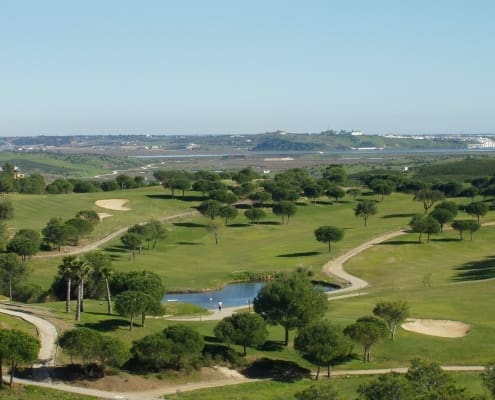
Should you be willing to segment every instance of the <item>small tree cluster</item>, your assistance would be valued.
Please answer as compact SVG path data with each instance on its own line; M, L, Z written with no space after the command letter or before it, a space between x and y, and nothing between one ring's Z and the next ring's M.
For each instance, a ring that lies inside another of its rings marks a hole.
M352 350L352 345L350 341L344 334L341 328L333 325L329 322L324 320L314 322L300 329L300 330L294 342L294 348L317 366L316 380L318 380L321 366L327 366L327 376L331 378L331 367L332 363L339 359L342 359L350 355Z
M87 378L93 375L95 371L95 366L99 366L100 374L104 375L107 366L120 367L128 358L128 351L125 345L119 339L104 335L92 329L82 327L67 331L59 338L58 344L71 359L79 359L85 376Z
M164 240L167 236L167 231L163 224L156 220L153 220L144 224L137 224L129 228L126 234L121 237L121 241L125 248L129 249L129 260L136 258L136 251L140 254L142 250L143 243L147 242L147 249L154 248L159 240Z
M51 246L55 247L60 251L62 245L77 245L80 239L90 234L93 230L95 225L101 221L100 220L97 213L91 210L82 210L77 213L76 216L65 221L60 218L55 217L50 219L46 226L42 229L43 239L43 243L47 246Z
M89 193L103 191L112 191L132 189L143 187L147 185L145 177L138 175L133 177L123 174L118 174L115 179L102 181L75 179L71 178L67 179L62 178L58 178L46 185L45 190L48 193L52 194L81 193Z
M114 274L112 281L113 291L118 294L115 298L115 308L118 314L129 318L130 330L133 329L135 317L141 316L141 326L145 325L146 315L163 315L162 300L165 294L165 290L161 278L153 272L147 271L133 271L128 273L120 273Z
M18 330L10 330L0 329L0 388L3 384L3 362L9 363L10 369L10 386L12 386L14 377L16 370L19 365L28 365L33 363L37 360L40 347L40 343L38 339Z
M243 346L243 355L246 356L248 346L256 347L264 343L268 334L265 320L257 314L245 313L238 313L225 318L217 324L214 330L215 336L226 343L241 345Z
M328 302L326 295L321 291L314 287L306 275L302 272L296 272L285 276L275 281L267 283L260 291L253 302L255 312L259 313L270 325L281 325L285 331L285 338L284 342L287 347L289 341L289 331L306 325L310 322L321 318L325 312Z
M162 369L169 368L180 370L188 370L199 366L199 362L204 345L204 340L202 336L191 328L185 325L175 325L167 327L163 332L143 337L143 338L133 342L131 350L132 358L132 364L141 370L146 371L158 371Z
M392 373L384 375L367 383L360 385L358 389L359 400L377 400L390 399L413 400L429 400L433 399L452 400L479 400L486 398L483 396L474 396L468 393L466 389L461 387L456 386L452 378L435 363L430 363L417 359L413 359L407 373L403 375L396 373Z
M11 302L14 300L13 295L17 286L26 280L29 274L29 271L25 263L14 253L5 253L0 255L0 288L2 292L7 294Z

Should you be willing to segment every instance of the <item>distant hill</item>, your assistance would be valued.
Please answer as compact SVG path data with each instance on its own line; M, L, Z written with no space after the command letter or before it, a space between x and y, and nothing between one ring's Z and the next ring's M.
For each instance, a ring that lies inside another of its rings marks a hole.
M269 138L264 140L256 145L250 150L255 151L293 151L311 151L319 149L321 146L317 143L310 143L288 140L280 138Z
M456 161L451 161L427 165L419 168L416 172L416 176L422 179L430 181L439 180L447 180L462 181L476 177L491 176L495 175L495 158L479 158L469 157L464 159Z

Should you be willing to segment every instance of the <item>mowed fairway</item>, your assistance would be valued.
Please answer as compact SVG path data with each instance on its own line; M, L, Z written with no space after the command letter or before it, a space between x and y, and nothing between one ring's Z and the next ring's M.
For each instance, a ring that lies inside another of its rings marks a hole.
M291 217L289 224L281 225L281 219L267 210L267 218L260 224L249 224L242 214L221 229L217 246L213 235L204 228L209 219L201 217L169 225L171 231L167 240L157 245L155 250L146 251L131 262L121 247L109 246L108 250L114 255L114 266L119 270L126 271L134 269L151 269L162 276L168 289L176 290L216 288L231 280L242 271L261 273L292 270L298 267L310 267L316 275L320 274L322 266L329 258L335 257L363 242L368 238L406 226L410 216L402 216L404 210L420 211L420 204L412 201L411 196L397 195L379 206L380 214L371 217L367 229L363 225L363 220L354 216L355 202L323 203L314 206L308 203L301 203L295 216ZM322 225L334 225L345 229L345 236L343 240L332 245L332 252L328 254L328 245L315 241L314 230ZM118 246L118 240L113 243Z
M471 329L468 335L462 338L450 339L430 336L399 330L396 342L384 341L375 347L373 365L403 365L414 356L447 364L477 364L482 365L495 358L495 320L491 317L493 313L493 294L495 290L495 261L493 257L493 243L495 239L495 227L485 227L474 235L473 241L468 240L458 241L458 233L451 231L436 236L436 240L421 244L415 243L417 235L404 235L394 240L377 245L353 258L346 265L347 271L368 281L371 286L366 289L367 295L362 297L333 302L327 317L345 325L361 315L370 315L374 306L378 301L401 299L408 300L411 308L411 317L418 318L444 319L461 321L471 325ZM354 362L355 367L362 367L361 362Z
M412 317L457 320L471 325L471 331L464 338L450 339L419 334L399 329L396 341L385 340L373 347L371 364L363 364L361 360L362 346L354 346L355 358L335 366L336 370L407 366L412 358L417 357L447 365L482 365L495 358L495 320L491 319L495 286L495 274L492 256L495 227L488 226L475 233L471 242L467 233L464 241L459 241L457 232L450 230L433 236L429 243L417 244L417 234L402 235L358 254L346 264L346 270L368 281L370 285L362 296L330 302L326 318L341 326L354 322L356 318L370 314L377 301L403 299L409 301ZM381 234L406 228L413 214L423 212L421 203L413 201L410 195L394 194L378 205L379 213L369 219L367 228L363 228L363 220L354 216L355 202L347 201L335 203L322 202L314 206L308 203L299 205L297 213L287 225L280 224L280 219L269 213L263 224L251 225L241 215L221 230L217 246L212 234L205 229L208 219L199 217L168 224L169 237L152 250L146 250L131 261L117 239L107 246L118 271L148 269L160 274L169 290L203 289L217 287L230 281L239 271L260 272L288 271L298 267L310 267L318 277L325 262ZM130 334L125 319L117 316L106 317L104 302L87 301L88 309L79 325L90 327L130 342L177 322L150 318L145 329L138 327ZM307 368L314 367L294 351L292 341L288 348L276 350L248 350L248 360L265 357L293 362ZM61 258L30 260L33 270L32 281L48 286ZM313 231L321 225L333 225L344 228L346 232L343 240L332 245L332 252L328 253L326 244L315 241ZM264 383L271 398L290 396L299 388L307 387L305 380L294 387ZM187 322L205 336L212 336L215 321L200 322ZM341 387L347 398L352 398L357 380ZM270 340L280 340L284 334L279 326L270 329ZM479 377L471 375L473 379L464 379L469 386L479 387ZM253 392L239 398L249 399L264 398ZM63 302L44 305L63 311ZM494 218L492 211L481 222L488 222ZM224 389L212 389L211 394L220 395ZM69 322L74 316L62 314ZM458 218L469 218L466 214L460 213Z
M495 352L495 321L490 319L495 281L471 282L475 279L490 277L490 260L495 233L495 227L485 227L474 235L474 240L459 241L457 232L449 231L434 236L429 243L417 244L417 234L402 235L385 243L377 245L351 259L345 267L348 271L367 280L371 285L366 296L331 302L328 318L344 326L362 315L369 315L376 301L390 299L405 299L411 303L412 317L459 320L472 325L471 333L460 339L447 339L422 335L401 330L395 343L387 340L376 346L372 353L374 358L370 367L391 366L402 366L415 356L450 364L480 364L492 359ZM155 272L162 277L168 290L204 289L218 287L232 280L239 271L267 273L292 270L297 267L311 267L316 276L320 275L322 265L330 258L335 257L375 236L406 227L413 213L422 211L421 204L412 200L412 196L395 194L378 205L379 214L371 217L365 229L362 219L355 217L353 212L354 202L302 204L287 226L279 224L280 219L270 213L264 224L249 225L242 215L222 229L218 245L204 227L208 219L200 217L168 224L169 237L152 250L146 250L130 262L128 254L117 239L106 247L113 257L115 270L124 271L147 269ZM61 259L31 259L32 281L46 288L50 285ZM333 245L331 254L327 253L327 245L316 241L313 232L320 225L333 225L345 228L346 237ZM363 368L361 361L357 358L339 368ZM165 204L182 204L177 200L162 200L163 209L169 209ZM211 333L213 324L202 324L205 335ZM280 356L285 359L299 359L284 351ZM150 327L160 328L164 322L150 321ZM129 203L132 208L141 202L137 199ZM488 222L492 217L491 213L483 219ZM126 327L118 323L120 333ZM275 338L279 336L278 331L273 331ZM356 345L356 353L362 350ZM143 196L145 192L135 191ZM135 332L139 336L144 332Z

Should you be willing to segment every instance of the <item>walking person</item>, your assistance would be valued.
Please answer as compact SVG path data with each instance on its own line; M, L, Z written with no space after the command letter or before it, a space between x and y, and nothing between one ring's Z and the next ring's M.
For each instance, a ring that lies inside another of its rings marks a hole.
M221 313L222 307L222 301L219 301L218 304L218 309Z

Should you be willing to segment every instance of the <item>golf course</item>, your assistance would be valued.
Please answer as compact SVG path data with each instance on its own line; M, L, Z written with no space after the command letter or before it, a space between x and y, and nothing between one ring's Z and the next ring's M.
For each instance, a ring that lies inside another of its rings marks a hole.
M59 250L40 251L25 261L29 268L27 284L34 285L46 293L44 301L26 306L34 314L39 313L56 326L59 334L76 327L85 327L118 339L128 346L150 334L158 333L180 321L203 336L208 347L216 344L214 329L220 319L231 314L228 309L212 318L202 318L212 313L191 304L165 303L163 316L147 318L145 326L129 331L127 319L117 314L107 315L105 298L85 299L81 320L75 322L73 313L66 313L64 298L55 299L49 290L66 255L83 256L87 251L99 249L110 257L113 269L119 273L144 270L153 272L161 279L168 293L176 293L219 289L232 282L256 280L271 281L281 275L302 269L315 281L341 286L343 290L328 293L328 308L323 318L342 328L351 324L362 316L371 315L376 304L385 301L405 301L409 306L410 316L397 331L395 340L383 339L372 347L371 361L363 364L360 345L355 345L351 356L333 364L335 386L345 399L354 399L356 387L374 378L352 373L406 367L415 358L454 367L484 366L495 358L495 320L491 318L495 273L493 254L495 212L490 211L481 217L479 230L463 237L448 224L439 232L421 240L409 225L413 216L424 213L423 205L413 194L395 192L385 196L366 190L354 198L348 195L336 200L322 195L316 198L300 197L296 202L296 211L288 219L274 214L268 205L261 205L267 216L257 223L247 218L243 212L251 206L243 201L237 202L238 216L227 221L220 218L214 232L210 227L212 218L200 214L197 209L206 199L200 192L188 190L173 195L161 185L110 192L28 195L12 193L4 196L14 204L16 216L7 223L10 234L25 228L41 230L52 217L70 218L81 210L92 210L101 218L94 230L75 245L65 245ZM228 366L241 372L249 379L262 379L253 383L233 382L239 384L171 395L165 398L198 399L228 398L253 399L276 399L289 398L314 383L308 374L315 369L314 364L294 349L295 332L291 332L289 346L280 345L284 332L280 325L269 325L266 345L249 347L246 356ZM133 258L121 240L128 227L152 221L162 221L167 234L153 246L143 245ZM215 379L200 371L191 371L186 375L165 371L147 375L153 389L170 391L176 387ZM451 372L454 381L474 393L484 393L479 372ZM339 227L343 232L343 238L329 245L315 240L315 229L328 225ZM464 209L470 202L486 200L480 195L474 198L454 197L447 199L459 205L458 220L473 218ZM376 212L365 221L355 213L356 205L365 199L376 204ZM0 313L1 326L29 331L30 325ZM142 389L126 372L116 372L124 382L119 391L136 392ZM265 376L244 372L264 359L275 365ZM297 379L278 379L272 369L307 370ZM365 283L356 285L330 265L340 261L342 270ZM68 362L69 358L60 351L56 360L59 365ZM241 352L242 345L228 344L236 352ZM88 384L92 387L105 390L105 385Z

